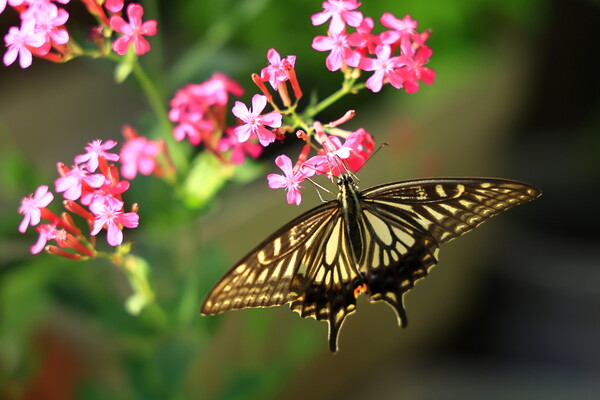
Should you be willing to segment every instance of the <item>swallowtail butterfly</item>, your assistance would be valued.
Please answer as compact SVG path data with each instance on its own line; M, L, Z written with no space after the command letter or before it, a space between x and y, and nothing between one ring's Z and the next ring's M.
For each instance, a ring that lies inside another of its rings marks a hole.
M304 318L311 317L329 322L329 347L332 352L337 351L337 337L345 318L356 310L356 297L364 291L370 301L385 301L396 311L399 324L404 327L408 323L402 297L438 262L438 246L468 232L495 215L512 207L536 199L542 192L529 185L512 180L476 178L441 178L405 181L386 184L359 191L354 178L348 174L342 174L338 179L339 194L336 200L326 202L308 211L280 228L234 265L211 290L200 311L205 315L217 314L229 310L253 307L267 307L287 304Z

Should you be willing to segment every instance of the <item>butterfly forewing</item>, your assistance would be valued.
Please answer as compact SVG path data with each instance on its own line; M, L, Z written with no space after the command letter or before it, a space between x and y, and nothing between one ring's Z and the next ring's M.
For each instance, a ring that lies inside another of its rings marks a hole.
M410 217L432 235L440 243L445 243L468 232L493 216L515 206L535 199L541 194L539 190L520 182L498 179L456 178L441 178L437 179L407 181L378 186L363 191L363 200L375 207L393 219L399 216L405 220Z
M306 275L307 265L306 260L308 251L314 243L321 243L323 234L328 228L330 220L338 213L337 202L329 202L311 210L285 225L264 241L231 268L221 279L208 295L202 307L201 312L206 315L215 314L229 310L251 307L264 307L285 304L297 298L302 292L307 284Z

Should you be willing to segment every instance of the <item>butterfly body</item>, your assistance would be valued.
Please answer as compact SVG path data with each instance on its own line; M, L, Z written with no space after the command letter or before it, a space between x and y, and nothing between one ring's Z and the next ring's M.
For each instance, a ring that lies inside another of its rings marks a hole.
M406 327L407 319L403 304L403 295L437 263L439 244L449 241L471 230L489 218L516 205L536 199L542 192L521 182L498 179L468 178L442 178L406 181L386 184L360 191L351 175L341 174L337 181L339 192L338 198L315 207L279 229L233 266L213 288L202 306L202 314L217 314L226 310L287 304L302 317L311 317L329 322L329 349L336 352L338 332L347 315L356 311L356 296L365 291L369 301L385 301L395 310L400 324Z

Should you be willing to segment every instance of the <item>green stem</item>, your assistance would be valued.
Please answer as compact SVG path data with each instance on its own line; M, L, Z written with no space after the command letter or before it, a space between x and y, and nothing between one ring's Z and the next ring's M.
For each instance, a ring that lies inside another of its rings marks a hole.
M350 93L355 93L365 87L365 83L354 84L356 80L355 78L349 78L351 79L345 80L341 88L317 104L313 106L308 108L302 116L307 119L311 119L320 112L333 104L341 98L346 95Z
M177 171L187 171L188 164L186 154L182 145L174 139L172 133L173 127L169 119L166 107L162 97L153 83L137 60L133 67L133 73L141 87L159 123L161 133L167 145L171 157Z

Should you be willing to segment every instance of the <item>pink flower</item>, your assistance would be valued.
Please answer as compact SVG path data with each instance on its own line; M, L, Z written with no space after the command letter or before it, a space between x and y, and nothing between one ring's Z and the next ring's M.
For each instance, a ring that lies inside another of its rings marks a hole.
M267 57L269 65L261 70L261 79L264 81L269 81L273 89L277 91L279 83L287 81L289 79L284 67L283 61L287 60L290 66L294 68L296 57L295 55L289 55L283 60L281 58L279 53L274 49L272 48L268 50Z
M210 79L198 85L193 85L190 89L193 95L197 97L202 98L205 104L224 106L228 103L228 93L238 97L243 96L244 90L238 83L222 73L214 73Z
M435 73L434 71L424 66L429 60L432 54L432 50L427 47L421 47L413 58L414 50L409 53L409 55L401 56L401 63L406 66L400 70L404 81L404 88L407 93L413 93L419 90L419 80L420 80L427 84L433 84Z
M173 132L175 139L180 141L187 137L192 145L199 145L204 138L210 138L216 127L221 127L224 123L225 111L223 107L227 104L229 93L238 96L243 95L243 89L234 81L223 74L216 73L209 80L199 84L189 84L178 90L170 102L169 119L177 124Z
M48 7L35 9L31 7L26 11L21 14L21 18L30 18L35 20L35 26L36 32L43 32L45 39L45 45L48 47L46 52L50 50L51 42L60 45L66 44L69 40L69 35L66 29L64 29L64 25L67 21L69 17L68 11L60 9L50 2Z
M342 32L347 24L353 27L357 27L361 22L363 18L363 13L356 11L352 11L362 5L354 0L328 0L322 4L324 11L312 15L311 19L313 26L321 25L331 18L331 21L328 30L328 32L337 34Z
M99 202L97 203L93 203L90 207L91 211L95 214L96 218L93 225L93 228L90 234L96 236L102 228L107 228L107 242L112 246L116 246L121 244L123 240L123 234L121 230L123 226L129 228L134 228L138 226L139 220L139 215L133 212L123 213L121 209L115 208Z
M402 76L397 70L397 68L403 65L399 56L395 57L390 57L391 53L391 48L387 45L382 46L378 46L376 51L377 59L367 58L363 58L360 64L360 68L366 71L375 71L373 75L367 80L366 87L370 89L374 92L379 92L381 89L383 84L389 82L394 88L401 89L403 81Z
M265 147L275 140L275 136L273 132L265 128L265 125L274 128L280 127L282 122L282 117L280 113L274 112L264 115L260 115L267 103L266 96L257 94L252 97L252 108L251 112L243 102L236 101L232 111L235 116L241 120L245 124L235 127L235 133L238 137L238 141L242 143L247 141L251 135L256 135L261 145Z
M304 163L302 170L305 172L311 170L318 174L326 173L328 177L335 176L339 176L340 172L344 172L348 169L358 172L373 150L374 144L373 137L362 128L348 135L343 146L338 136L326 136L321 138L323 147L319 155L313 156Z
M385 26L394 30L391 31L386 31L381 33L381 40L383 44L393 45L399 43L401 48L402 54L406 54L412 46L410 39L420 46L424 46L424 41L420 34L416 32L417 25L417 21L411 19L410 15L406 15L403 19L399 19L390 13L384 13L380 19L380 22Z
M84 184L85 185L90 188L98 188L104 184L105 178L103 174L89 174L85 166L81 166L75 165L66 175L58 178L55 182L55 190L58 192L63 192L63 198L70 200L77 200L81 196Z
M129 181L120 181L113 184L107 179L104 184L99 188L93 191L84 192L81 197L81 204L86 205L91 205L92 203L99 202L121 209L124 204L121 200L121 194L128 190L130 185Z
M7 50L3 58L3 63L7 66L11 65L16 59L18 55L19 59L19 64L21 68L26 68L30 66L32 62L32 53L30 48L38 48L44 45L46 41L43 32L39 32L35 30L35 20L31 19L27 19L22 21L20 29L16 27L10 27L8 32L4 38Z
M105 8L108 10L113 13L117 13L121 11L124 5L124 0L106 0L104 4Z
M304 188L300 184L308 175L300 171L293 171L292 163L289 157L285 155L279 155L275 161L276 165L281 168L284 173L283 175L277 174L269 174L267 177L269 187L273 189L285 188L287 192L287 200L288 204L294 204L299 205L302 199L300 189Z
M232 133L231 129L228 129L225 136L220 139L217 146L217 151L224 152L231 149L231 154L230 161L234 164L241 164L244 162L246 154L253 158L257 158L262 152L263 147L257 143L253 143L249 141L243 143L239 142L238 137Z
M348 38L350 45L357 48L363 55L370 54L375 54L376 47L381 44L381 41L379 35L373 35L372 31L374 27L374 22L372 18L367 17L362 20L360 25L356 27L356 32L351 33Z
M41 224L36 230L39 234L38 241L30 248L31 254L39 254L45 247L47 242L51 240L55 240L62 248L66 246L67 233L64 229L57 229L55 225L47 224Z
M0 0L0 15L3 12L6 6L7 0Z
M145 137L137 137L127 141L123 146L120 153L121 173L125 179L134 179L138 172L143 175L150 175L156 167L156 158L159 153L160 155L161 147L160 142L147 140Z
M105 152L116 146L117 142L113 140L107 140L106 143L102 144L102 140L98 139L91 142L84 148L88 153L76 156L74 160L76 164L88 163L86 164L88 172L94 172L98 167L99 163L98 158L101 157L108 161L118 161L119 157L117 154Z
M40 222L41 216L41 209L44 208L50 204L54 197L52 193L48 191L48 186L42 185L37 188L34 194L30 194L29 196L22 199L18 212L24 215L24 217L18 228L19 232L24 233L29 225L34 226Z
M374 141L372 136L362 128L360 128L350 134L345 141L344 146L351 149L349 157L345 160L352 171L358 172L374 150Z
M150 43L142 36L154 36L157 32L157 23L154 19L142 23L143 7L138 4L130 4L127 8L127 13L130 24L126 23L122 17L113 15L110 19L110 26L116 31L124 34L113 43L113 50L120 55L124 55L132 43L136 54L141 55L150 50Z
M333 33L331 36L318 36L313 39L312 48L318 51L332 51L326 58L326 66L331 71L336 71L340 69L344 63L352 67L357 67L361 59L361 56L359 52L352 49L348 40L348 35L342 33L338 34Z

